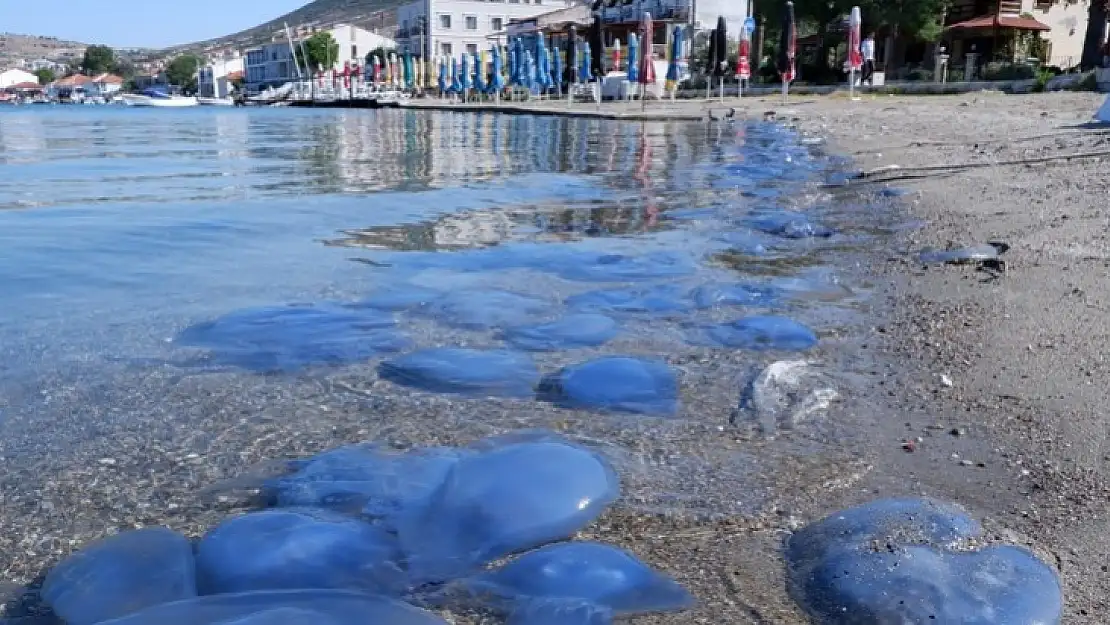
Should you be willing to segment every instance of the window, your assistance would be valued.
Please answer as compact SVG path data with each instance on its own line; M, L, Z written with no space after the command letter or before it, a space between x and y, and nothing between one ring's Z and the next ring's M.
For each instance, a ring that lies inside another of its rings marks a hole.
M490 20L490 25L491 29L495 32L499 32L503 30L503 18L499 17L492 17Z
M440 28L445 29L451 29L451 14L440 14L439 17L439 22Z
M478 20L477 16L469 15L465 17L465 30L477 30L478 26Z
M453 54L452 47L452 43L440 43L440 52L442 55L449 56Z
M478 45L476 44L466 44L466 50L468 54L476 54L478 51Z

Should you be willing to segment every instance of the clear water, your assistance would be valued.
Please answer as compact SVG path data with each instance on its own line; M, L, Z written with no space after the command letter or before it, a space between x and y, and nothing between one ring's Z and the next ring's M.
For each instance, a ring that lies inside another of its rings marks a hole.
M0 110L0 452L12 466L47 449L52 456L111 453L112 437L124 430L207 455L234 454L217 432L197 433L216 410L235 410L248 422L289 405L305 393L305 380L339 380L364 394L426 409L442 384L395 384L377 377L380 361L432 348L506 349L505 326L550 324L570 313L606 314L619 322L620 334L608 343L534 353L533 377L609 353L667 360L679 372L679 408L665 419L725 428L749 367L781 358L773 344L749 350L714 343L715 328L745 315L777 315L814 328L822 350L835 350L860 317L867 286L848 281L853 259L884 233L868 206L831 196L815 187L841 166L781 127L760 123L653 123L405 111L58 108ZM387 348L365 349L364 305L387 293L409 296L426 292L454 297L446 303L395 312L395 322L373 331L404 334L404 342L375 334ZM560 409L551 403L516 396L497 404L518 415L489 427L548 425ZM664 480L646 469L643 448L612 450L614 459L627 453L626 483ZM685 464L678 462L654 505L678 505ZM449 406L443 429L486 418L478 407ZM205 396L227 396L203 408L189 404L198 392L179 380L202 373ZM698 300L737 282L752 286L721 306ZM716 451L739 471L760 459L725 449ZM587 387L582 393L613 405L636 404ZM741 498L723 491L703 500L710 509ZM479 396L495 371L472 371ZM308 306L322 315L286 315L288 304ZM698 364L714 357L729 363L701 371ZM776 294L765 302L743 300L763 292Z

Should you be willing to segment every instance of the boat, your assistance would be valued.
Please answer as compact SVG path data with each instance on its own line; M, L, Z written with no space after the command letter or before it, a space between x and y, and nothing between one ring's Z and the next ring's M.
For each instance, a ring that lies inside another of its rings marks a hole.
M228 97L196 97L198 104L202 106L235 106L235 99Z
M175 108L196 106L199 104L197 98L182 96L168 94L164 91L152 88L148 88L143 90L141 94L122 94L121 98L126 105L131 106L158 107Z

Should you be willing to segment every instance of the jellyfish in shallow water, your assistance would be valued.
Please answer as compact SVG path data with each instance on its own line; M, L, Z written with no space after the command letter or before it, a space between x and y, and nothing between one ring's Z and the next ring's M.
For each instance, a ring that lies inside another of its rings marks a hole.
M598 314L572 314L553 322L536 325L514 327L502 332L501 337L515 347L530 351L551 351L570 348L599 346L609 341L618 333L618 324L613 318Z
M268 590L301 589L349 589L381 594L399 594L405 587L402 571L396 563L399 556L395 539L385 531L368 523L325 510L309 509L288 509L256 512L229 519L212 529L197 545L197 573L202 594L216 594Z
M531 396L539 379L539 373L533 361L525 354L502 350L487 351L459 348L430 348L410 353L380 363L378 370L381 377L397 384L434 392L481 396L526 397Z
M397 526L402 547L408 557L409 571L416 582L442 581L467 574L483 564L512 553L569 537L596 519L619 495L619 481L611 466L597 454L576 445L553 438L513 442L464 457L453 465L444 482L424 507L399 516Z
M70 625L89 625L124 616L151 606L196 596L194 556L191 545L185 537L166 528L145 528L119 534L92 544L63 560L47 574L39 595L55 612Z
M970 551L963 544L980 535L979 525L956 507L922 499L886 499L843 511L803 528L789 539L786 552L789 588L793 597L821 625L846 625L859 622L862 614L868 623L960 623L965 625L1058 624L1063 606L1059 582L1054 571L1022 547L992 546Z
M785 317L766 315L747 317L708 328L706 333L713 342L728 347L755 350L775 350L802 351L812 348L819 341L813 330L798 322Z
M565 368L559 372L544 379L540 386L539 398L567 407L635 413L669 415L678 411L678 384L675 374L665 362L618 356L600 358Z
M673 579L652 569L629 553L608 545L592 542L572 542L548 546L523 555L500 568L461 582L469 591L495 608L511 610L515 606L528 606L539 600L582 601L611 610L617 617L656 612L678 611L693 604L692 596Z
M379 596L340 590L300 590L254 592L213 595L158 605L117 620L105 621L100 625L364 625L368 623L395 625L447 625L446 621L434 614L399 601Z
M434 447L402 453L373 445L359 444L329 450L302 462L295 473L266 481L264 489L276 505L281 507L298 506L320 507L347 513L362 513L370 517L389 518L406 508L422 504L443 481L451 467L464 452L455 449Z

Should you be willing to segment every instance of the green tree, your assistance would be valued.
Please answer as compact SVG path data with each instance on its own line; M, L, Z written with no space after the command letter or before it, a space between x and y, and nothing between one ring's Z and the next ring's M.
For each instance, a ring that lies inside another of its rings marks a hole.
M165 69L165 73L168 83L174 85L181 87L183 91L191 92L195 92L197 85L197 72L200 65L200 60L197 56L190 54L184 54L172 59Z
M1110 1L1093 0L1089 7L1089 18L1083 46L1080 68L1085 71L1098 67L1102 64L1103 54L1102 44L1106 35L1108 13L1110 13Z
M110 47L103 45L93 45L86 48L81 64L81 70L90 75L98 74L112 71L116 65L115 53Z
M45 85L53 82L56 78L55 72L51 69L47 68L43 68L35 71L34 73L38 79L38 80L41 85Z
M124 59L120 58L117 62L112 71L117 75L126 80L132 77L137 73L133 62L128 59Z
M306 63L302 56L300 46L296 46L297 63L303 68L307 68L310 73L331 67L339 58L339 46L331 34L327 32L317 32L303 42L303 46L308 58Z

